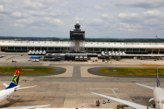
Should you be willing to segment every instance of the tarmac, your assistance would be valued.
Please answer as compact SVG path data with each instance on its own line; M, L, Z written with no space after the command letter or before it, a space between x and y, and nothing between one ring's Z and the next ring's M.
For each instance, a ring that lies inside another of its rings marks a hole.
M58 108L106 108L110 109L111 108L115 109L120 104L113 101L109 101L106 99L92 94L91 92L95 92L115 97L131 101L145 105L147 105L148 101L152 96L153 94L151 90L138 86L134 83L140 83L148 85L155 86L156 85L155 78L128 78L108 77L93 75L87 72L89 68L106 66L125 67L129 66L134 67L164 67L164 60L153 61L155 60L146 60L128 59L124 59L119 61L115 61L115 60L103 62L100 60L95 61L91 59L90 61L86 62L77 62L69 61L51 62L47 61L33 62L29 61L29 56L26 54L4 54L0 59L0 66L42 66L61 67L66 69L66 72L58 75L44 76L33 76L27 77L21 75L19 84L22 86L37 85L36 87L29 89L20 90L16 92L7 100L2 103L0 103L0 107L26 106L29 105L39 105L50 104L50 107ZM9 83L11 76L0 76L0 89L4 89L3 83ZM161 87L164 86L164 78L161 78ZM100 107L95 106L98 99L100 102ZM130 109L132 108L126 107L123 109Z

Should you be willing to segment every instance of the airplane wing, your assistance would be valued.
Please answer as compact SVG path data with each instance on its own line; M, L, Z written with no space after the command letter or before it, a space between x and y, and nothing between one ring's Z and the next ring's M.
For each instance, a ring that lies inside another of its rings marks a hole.
M30 88L36 87L36 85L32 86L23 87L17 86L16 89L17 90L25 89Z
M46 108L50 106L49 104L47 105L40 105L28 106L22 106L12 107L0 108L3 109L29 109L42 108Z
M117 98L112 97L101 94L93 92L92 93L94 94L108 99L115 101L119 103L125 104L133 108L138 109L147 109L147 106L146 106L139 104L128 101ZM154 108L150 108L148 109L152 109Z
M154 90L154 87L149 86L138 83L135 83L138 85L142 87L148 88L149 89Z

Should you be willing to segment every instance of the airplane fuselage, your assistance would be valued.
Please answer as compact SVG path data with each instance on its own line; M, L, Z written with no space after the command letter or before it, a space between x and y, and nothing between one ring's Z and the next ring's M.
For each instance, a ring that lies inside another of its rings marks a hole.
M11 96L15 90L15 87L13 87L13 88L1 90L0 93L0 102L2 102Z
M154 96L155 106L156 104L156 109L164 109L164 91L159 87L155 87L153 92Z

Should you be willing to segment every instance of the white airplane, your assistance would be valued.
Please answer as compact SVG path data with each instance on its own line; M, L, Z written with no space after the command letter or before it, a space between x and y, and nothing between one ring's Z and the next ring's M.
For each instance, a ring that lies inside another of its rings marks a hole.
M31 88L36 86L21 87L18 85L20 75L21 71L20 69L17 69L15 72L14 76L13 76L9 85L8 85L5 83L3 84L6 88L0 91L0 102L2 102L6 100L10 97L11 97L12 94L16 91L22 89ZM1 108L4 109L32 109L42 107L47 107L50 105L37 105L35 106L23 106L13 107Z
M154 89L154 87L144 85L137 83L137 85L139 85L143 87L149 88L149 89L153 90L153 92L154 98L152 98L148 101L150 102L154 100L155 102L156 107L155 109L164 109L164 89L160 88L159 85L160 87L160 82L158 76L158 72L157 75L157 85ZM92 92L93 94L109 99L115 101L119 103L125 104L133 108L138 109L153 109L155 108L153 108L139 104L125 100L117 98L112 97L97 93L93 92Z
M155 87L153 87L141 84L137 83L136 84L143 87L153 90L153 98L150 99L149 102L154 101L155 103L155 105L156 109L164 109L164 88L161 88L160 85L160 81L158 75L158 71L157 74L157 86Z

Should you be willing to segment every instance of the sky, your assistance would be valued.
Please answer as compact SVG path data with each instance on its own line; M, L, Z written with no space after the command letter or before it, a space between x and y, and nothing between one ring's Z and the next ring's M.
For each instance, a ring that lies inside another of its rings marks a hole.
M81 26L82 30L86 31L85 37L88 38L155 38L156 36L160 38L164 38L164 0L0 0L0 36L8 36L31 37L52 37L65 38L69 38L69 31L74 29L74 25L77 21Z

